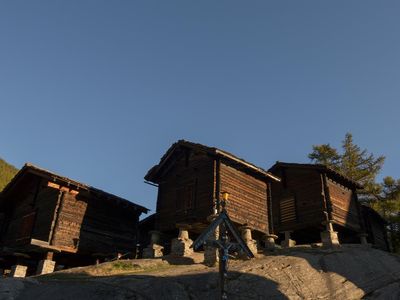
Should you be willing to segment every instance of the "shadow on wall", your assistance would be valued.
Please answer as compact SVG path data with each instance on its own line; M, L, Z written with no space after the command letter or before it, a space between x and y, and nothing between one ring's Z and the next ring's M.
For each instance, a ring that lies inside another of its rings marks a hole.
M74 274L74 278L65 273L55 279L48 278L42 279L36 283L29 283L17 299L59 299L60 295L63 295L64 299L86 300L95 299L170 299L219 299L218 277L218 273L212 272L199 274L176 276L158 277L146 275L113 276L91 277L84 273ZM257 275L235 272L229 272L228 295L228 299L289 299L278 290L278 284L273 281Z

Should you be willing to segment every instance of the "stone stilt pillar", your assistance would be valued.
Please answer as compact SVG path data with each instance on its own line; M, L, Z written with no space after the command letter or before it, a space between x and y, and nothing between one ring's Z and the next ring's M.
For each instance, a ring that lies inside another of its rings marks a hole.
M368 234L364 233L362 233L358 234L358 235L360 239L361 244L367 246L369 246L370 245L367 240L367 238Z
M294 247L296 244L296 242L290 238L292 237L290 236L292 231L284 231L285 236L285 240L281 242L281 246L285 248Z
M321 238L323 246L327 248L336 247L340 245L337 232L333 230L333 228L332 221L326 221L325 223L326 227L326 231L321 232Z
M217 227L213 234L211 234L208 241L209 245L205 245L204 248L204 264L211 267L215 266L219 261L218 249L215 247L211 246L212 242L218 239L219 237L219 227ZM217 215L212 215L207 218L207 219L211 224L217 217Z
M171 254L172 256L183 257L189 257L193 254L193 250L191 246L194 242L189 238L189 234L188 230L190 229L190 226L186 224L177 224L178 230L179 228L179 233L178 238L173 239L171 245Z
M38 266L36 271L36 275L40 275L47 274L54 272L55 268L56 262L51 260L41 260L40 262L39 260Z
M151 235L151 243L147 248L143 249L143 258L155 258L162 257L163 255L163 251L164 247L160 245L159 246L160 238L160 234L162 234L158 231L154 230L149 232Z
M254 256L256 256L258 251L257 250L257 243L256 241L252 239L252 235L251 228L247 225L245 225L240 228L241 230L241 234L244 241ZM244 255L243 253L242 257Z
M56 263L57 262L53 261L53 252L47 252L46 256L44 260L39 261L38 266L36 270L36 275L48 274L54 272Z
M266 234L265 237L265 247L264 252L267 251L274 251L276 249L276 245L275 240L279 237L273 234Z
M27 270L27 266L19 265L15 265L11 267L11 270L10 277L22 277L20 278L26 277Z

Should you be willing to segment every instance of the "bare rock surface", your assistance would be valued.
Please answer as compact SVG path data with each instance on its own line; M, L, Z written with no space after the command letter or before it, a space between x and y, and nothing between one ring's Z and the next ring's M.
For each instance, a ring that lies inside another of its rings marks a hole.
M228 299L396 299L400 299L400 257L378 250L356 246L345 246L334 250L326 250L298 247L279 251L247 261L230 261L228 285ZM0 299L14 300L27 299L86 299L210 299L218 299L218 268L210 268L201 264L181 265L174 265L170 262L159 259L149 260L132 260L120 261L93 266L62 271L49 275L33 277L25 279L0 279Z

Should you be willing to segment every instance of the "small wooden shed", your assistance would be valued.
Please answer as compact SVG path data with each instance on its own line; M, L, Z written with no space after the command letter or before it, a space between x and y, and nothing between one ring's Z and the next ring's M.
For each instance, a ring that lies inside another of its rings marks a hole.
M365 232L365 227L357 194L357 189L363 188L358 183L353 181L325 165L317 164L306 164L278 162L268 170L275 175L281 177L281 182L272 182L272 200L273 230L276 235L286 231L290 231L293 239L298 243L320 242L320 232L325 230L326 221L333 223L334 230L338 232L340 243L360 243L358 235Z
M386 227L388 223L381 215L372 208L366 205L362 205L362 212L364 220L366 227L366 233L368 234L367 238L368 242L372 244L373 246L382 250L389 251L389 246L387 232Z
M54 252L54 259L61 264L71 266L95 262L95 257L115 256L119 253L135 252L139 216L143 213L147 213L148 209L116 196L87 185L53 173L30 164L26 164L5 188L0 195L0 254L8 262L12 261L12 257L22 254L33 261L41 259L49 252Z
M269 232L268 223L269 225L270 188L271 182L280 182L278 177L234 155L222 150L183 140L180 140L172 145L162 158L158 164L151 168L145 177L146 180L158 185L158 194L155 221L155 229L165 233L176 234L176 224L183 223L191 225L190 233L199 234L209 224L208 217L216 212L221 192L225 191L231 193L226 208L232 220L238 225L248 225L253 231L255 238Z

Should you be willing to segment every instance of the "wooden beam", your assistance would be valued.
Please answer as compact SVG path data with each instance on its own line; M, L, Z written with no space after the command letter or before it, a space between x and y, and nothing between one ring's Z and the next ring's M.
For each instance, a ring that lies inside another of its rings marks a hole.
M266 182L267 186L267 208L269 212L269 216L268 225L269 223L268 230L268 234L274 234L273 216L272 199L271 183L270 182Z
M77 249L69 247L61 246L53 246L48 243L48 242L40 240L35 239L31 239L30 244L36 246L47 249L50 249L59 252L65 251L64 252L76 253L77 251Z
M323 188L323 193L327 211L328 215L328 219L332 221L333 220L332 213L332 202L330 196L329 188L327 182L327 178L325 173L321 173Z
M48 243L51 244L53 243L54 231L58 221L60 209L62 205L63 197L64 199L65 192L64 192L60 190L59 193L56 205L54 212L52 221L49 234Z
M219 157L217 157L215 161L215 178L216 182L215 193L216 206L217 212L220 212L220 202L221 184L221 177L220 172L221 162Z

